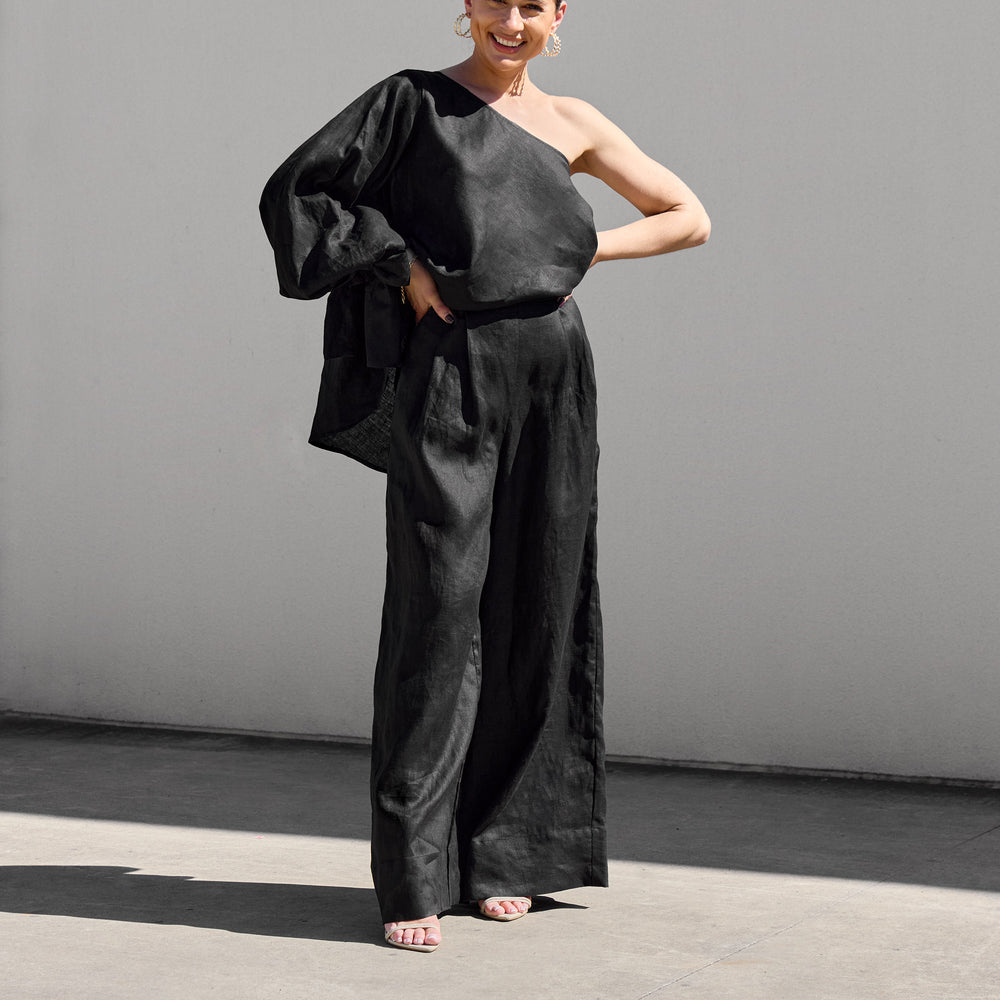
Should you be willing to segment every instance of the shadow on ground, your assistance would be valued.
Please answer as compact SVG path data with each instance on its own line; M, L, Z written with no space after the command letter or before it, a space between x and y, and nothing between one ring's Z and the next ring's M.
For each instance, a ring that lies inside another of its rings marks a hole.
M858 781L799 778L623 765L609 767L609 848L614 860L1000 891L1000 794L994 791ZM286 834L368 839L367 748L340 744L8 720L0 728L0 810L56 816ZM162 893L173 916L202 900L218 899L211 926L229 927L229 921L261 920L245 913L297 912L344 912L340 941L356 925L359 906L375 912L374 897L358 889L204 883L128 874L129 869L71 870L54 878L90 879L102 893L122 893L122 904L143 884L154 897ZM29 894L44 885L25 868L6 872L11 884L27 884ZM270 926L258 933L282 934ZM323 893L344 893L333 901Z
M135 874L136 869L116 866L0 866L0 910L25 914L61 915L82 918L218 929L236 933L353 942L372 942L371 927L378 924L378 909L373 890L343 887L193 880L182 876Z
M87 919L126 921L155 925L178 925L265 936L374 944L371 928L380 922L374 890L350 887L197 880L181 876L138 874L137 869L117 866L73 866L21 865L0 867L0 911L29 915L56 915ZM534 899L534 911L581 907L541 896ZM457 906L449 913L481 920L471 906Z

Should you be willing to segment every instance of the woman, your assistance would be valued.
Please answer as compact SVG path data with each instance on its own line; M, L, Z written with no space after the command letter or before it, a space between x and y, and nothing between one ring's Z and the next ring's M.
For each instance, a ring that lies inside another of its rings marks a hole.
M372 762L372 872L389 944L414 950L434 951L441 939L438 915L462 899L478 900L482 915L508 921L526 913L532 893L607 883L604 825L601 626L595 570L596 410L591 351L571 292L590 266L607 260L664 253L703 243L709 220L693 193L586 102L542 93L529 79L526 66L536 56L557 54L566 4L555 0L467 0L454 29L473 41L468 59L441 72L404 71L373 87L294 153L267 184L260 208L275 253L282 294L307 299L328 293L324 371L311 441L387 472L387 583L376 675ZM596 235L590 211L569 179L577 171L598 177L630 201L645 218Z

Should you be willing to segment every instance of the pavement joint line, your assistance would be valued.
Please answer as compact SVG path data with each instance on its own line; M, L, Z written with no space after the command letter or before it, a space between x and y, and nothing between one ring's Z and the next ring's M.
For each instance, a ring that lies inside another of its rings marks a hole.
M942 859L941 855L949 853L1000 830L1000 822L989 828L972 836L953 843L935 853L926 856L918 862L914 861L907 865L902 865L893 872L878 880L874 885L885 885L899 882L902 875L910 875L909 883L914 884L924 884L923 880L915 877L924 866L940 863ZM950 1000L950 998L943 998L943 1000Z
M919 866L901 866L894 874L868 883L864 883L823 906L812 910L804 914L797 920L783 927L778 928L698 968L675 978L638 997L637 1000L648 1000L674 985L728 960L752 948L761 943L783 935L806 922L878 887L894 884L898 880L897 876L912 870ZM985 831L953 845L952 849L978 839L1000 829L1000 823ZM966 998L956 995L942 997L941 1000L979 1000L978 996ZM931 861L937 860L932 857L924 860Z
M1000 823L998 823L984 831L966 839L953 844L951 849L958 848L982 838L1000 830Z
M639 996L635 1000L648 1000L674 985L695 976L728 960L764 942L783 935L808 921L841 905L853 898L864 894L874 886L884 884L880 881L875 883L862 884L844 893L839 897L820 907L810 910L788 925L777 928L697 968L675 978Z
M639 996L635 1000L648 1000L674 985L695 976L748 950L763 942L783 935L808 921L876 888L893 884L898 881L898 876L908 871L913 871L917 866L902 866L893 874L877 880L862 884L820 907L803 914L799 919L783 927L778 928L697 968L675 978ZM1000 829L1000 823L987 830L951 846L954 848L978 839ZM978 996L966 998L955 995L940 998L943 1000L979 1000ZM926 861L937 860L930 856Z

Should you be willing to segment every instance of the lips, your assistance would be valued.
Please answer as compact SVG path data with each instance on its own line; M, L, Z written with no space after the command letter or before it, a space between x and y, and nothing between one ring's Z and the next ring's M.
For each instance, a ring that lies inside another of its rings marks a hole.
M496 48L502 51L511 53L515 52L525 44L524 40L520 42L515 41L509 42L490 32L490 37Z

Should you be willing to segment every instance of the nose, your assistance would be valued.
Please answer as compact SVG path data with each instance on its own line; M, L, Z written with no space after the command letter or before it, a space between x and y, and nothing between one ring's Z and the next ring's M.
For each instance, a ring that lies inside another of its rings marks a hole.
M503 20L504 27L515 33L520 31L524 28L524 23L521 17L518 5L514 4L507 7L507 16Z

